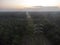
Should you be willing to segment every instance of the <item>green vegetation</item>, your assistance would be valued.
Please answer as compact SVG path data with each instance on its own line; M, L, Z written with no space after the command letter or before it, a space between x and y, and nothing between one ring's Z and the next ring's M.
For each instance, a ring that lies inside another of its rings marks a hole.
M29 19L26 18L25 12L11 12L11 13L6 12L5 13L4 12L2 13L2 12L0 13L0 45L60 45L60 23L59 22L60 22L60 14L56 12L55 13L53 12L51 13L51 12L49 13L48 12L45 12L45 13L47 13L47 14L43 14L44 12L43 13L41 12L41 13L34 12L32 13L30 12L31 15L31 18ZM55 13L57 13L57 14L55 15ZM53 15L52 13L54 13Z

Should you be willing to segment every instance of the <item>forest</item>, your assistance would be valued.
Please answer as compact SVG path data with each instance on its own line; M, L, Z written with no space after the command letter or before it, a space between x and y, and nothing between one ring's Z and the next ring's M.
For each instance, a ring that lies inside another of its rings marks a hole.
M30 16L31 16L31 18L27 18L26 12L0 12L0 45L60 45L60 12L29 12Z

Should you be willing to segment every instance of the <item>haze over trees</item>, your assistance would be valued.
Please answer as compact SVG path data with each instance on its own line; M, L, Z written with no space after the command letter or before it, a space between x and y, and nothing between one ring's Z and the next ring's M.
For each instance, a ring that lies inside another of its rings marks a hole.
M31 17L32 18L27 18L26 12L0 12L0 45L60 45L60 22L59 24L60 20L60 12L29 12L29 13Z

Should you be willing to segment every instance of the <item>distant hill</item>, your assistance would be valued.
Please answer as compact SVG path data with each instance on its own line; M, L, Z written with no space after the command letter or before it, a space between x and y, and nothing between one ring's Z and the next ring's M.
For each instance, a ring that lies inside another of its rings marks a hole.
M0 11L60 11L60 8L59 7L51 6L47 7L39 6L34 6L30 8L18 9L0 9Z
M23 9L27 11L27 10L30 11L60 11L60 8L54 6L52 7L49 6L49 7L37 6L32 7L34 8L29 8Z

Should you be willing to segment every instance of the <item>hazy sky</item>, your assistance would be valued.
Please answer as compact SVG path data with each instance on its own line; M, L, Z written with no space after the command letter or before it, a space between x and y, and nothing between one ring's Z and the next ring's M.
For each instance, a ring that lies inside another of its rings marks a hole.
M60 6L60 0L0 0L0 8L21 8L25 7L38 6Z

